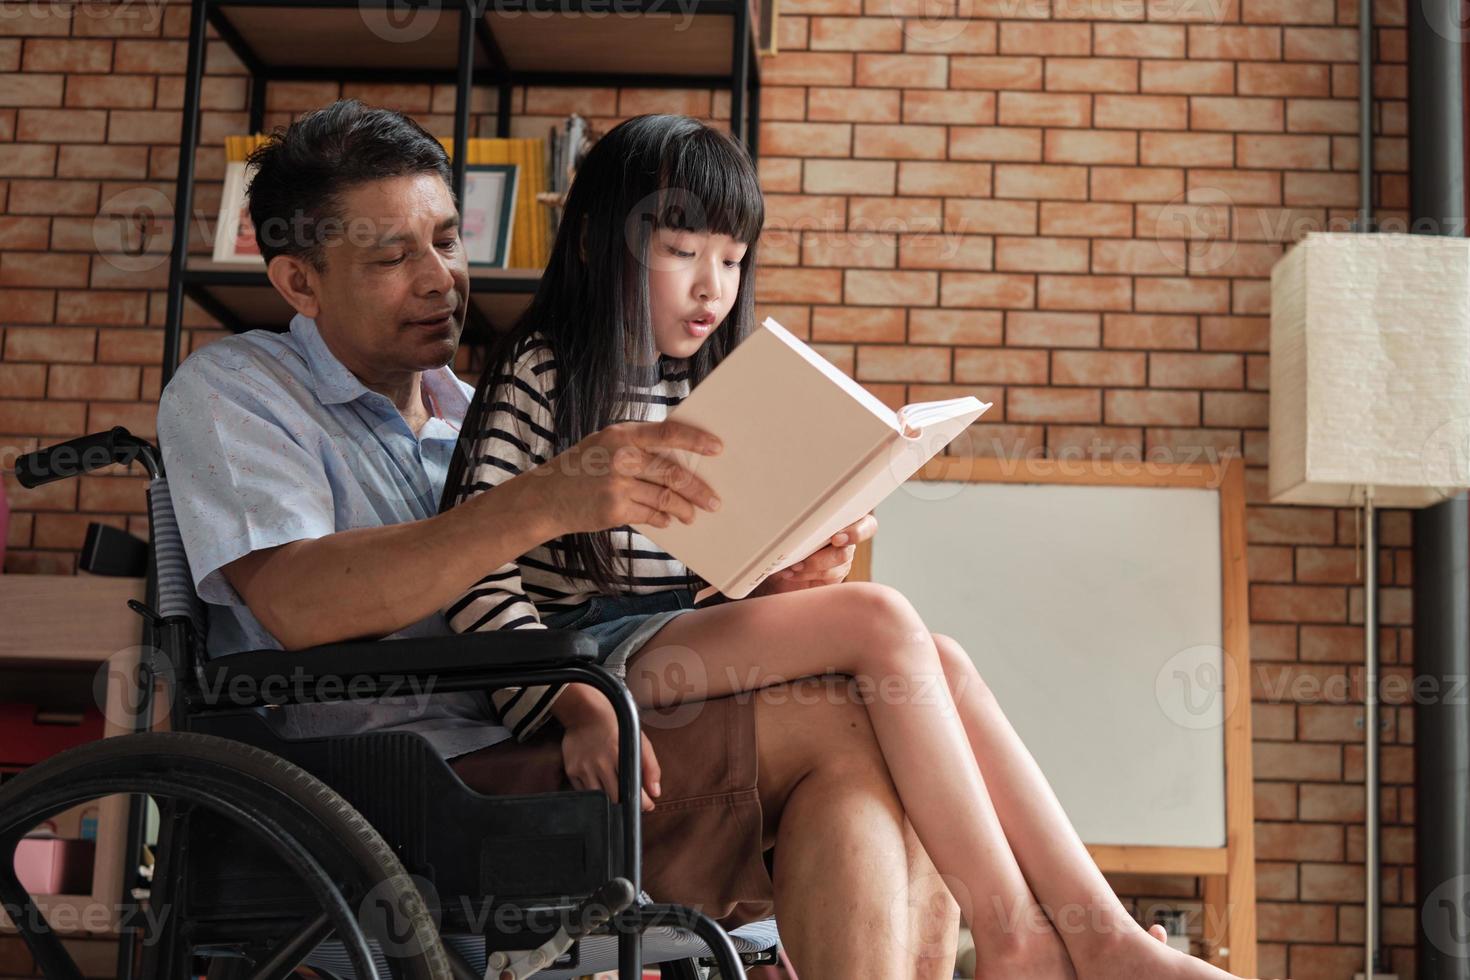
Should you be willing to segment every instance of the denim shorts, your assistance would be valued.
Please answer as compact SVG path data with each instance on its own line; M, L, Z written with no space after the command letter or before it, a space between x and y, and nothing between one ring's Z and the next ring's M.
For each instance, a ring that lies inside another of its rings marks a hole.
M572 608L542 615L541 622L549 628L578 630L593 636L598 643L598 661L619 677L625 676L627 661L670 620L693 610L694 593L687 588L634 595L596 596Z

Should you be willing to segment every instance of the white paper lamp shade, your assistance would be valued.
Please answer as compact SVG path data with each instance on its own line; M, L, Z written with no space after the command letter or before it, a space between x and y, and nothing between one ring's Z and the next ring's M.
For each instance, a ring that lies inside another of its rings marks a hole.
M1416 508L1437 503L1470 485L1470 240L1428 235L1316 232L1307 236L1274 265L1271 278L1269 491L1272 502L1344 506L1362 503L1364 486L1373 486L1375 506Z

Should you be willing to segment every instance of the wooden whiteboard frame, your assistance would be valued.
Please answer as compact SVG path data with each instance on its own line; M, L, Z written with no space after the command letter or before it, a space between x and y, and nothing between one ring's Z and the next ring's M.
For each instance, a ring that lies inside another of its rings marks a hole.
M1185 488L1218 490L1222 569L1222 670L1226 710L1224 726L1227 844L1220 848L1122 845L1087 845L1102 872L1196 876L1203 879L1203 947L1206 959L1238 976L1254 977L1257 969L1248 585L1246 553L1244 463L1238 456L1227 460L1222 480L1212 466L1145 461L1085 463L1052 459L1005 459L945 456L931 461L911 479L925 481L1064 485ZM881 539L881 525L877 536L857 546L850 581L871 580L873 544Z

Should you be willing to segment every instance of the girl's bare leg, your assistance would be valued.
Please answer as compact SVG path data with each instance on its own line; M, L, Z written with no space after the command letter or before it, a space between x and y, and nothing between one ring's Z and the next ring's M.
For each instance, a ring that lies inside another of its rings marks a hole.
M1080 840L1036 762L1015 731L967 653L949 636L933 635L946 677L1008 840L1028 881L1061 935L1080 978L1174 977L1227 978L1227 973L1154 940L1164 938L1162 927L1153 926L1146 933L1124 908Z
M966 685L957 645L942 657L937 642L901 595L882 586L854 583L755 599L704 610L672 620L630 667L629 684L640 703L666 705L769 687L794 677L840 672L867 681L868 712L906 811L934 863L945 875L976 935L980 975L1056 980L1076 975L1091 980L1136 980L1136 976L1208 980L1229 975L1155 941L1131 918L1098 872L1029 754L993 704L987 704L976 672L969 684L981 697L968 702L963 721L950 688L964 698ZM987 778L1000 779L1012 821L1042 817L1041 823L1021 826L1012 840L986 785ZM976 758L997 759L996 776L982 777ZM1037 899L1055 912L1062 941L1037 905Z
M979 975L997 980L1070 980L1074 974L1064 946L1036 902L1006 839L950 693L933 638L910 606L897 592L871 584L849 584L750 599L700 610L671 620L628 666L628 685L636 701L647 706L665 706L774 687L795 678L831 674L853 676L905 813L976 934Z

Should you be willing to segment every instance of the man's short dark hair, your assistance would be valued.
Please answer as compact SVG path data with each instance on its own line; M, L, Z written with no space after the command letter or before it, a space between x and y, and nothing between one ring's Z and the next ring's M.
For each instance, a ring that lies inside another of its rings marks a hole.
M324 265L324 246L332 237L342 238L341 195L357 185L374 180L428 173L438 174L453 193L452 169L444 147L415 121L396 111L366 106L350 98L310 112L283 129L278 128L265 143L250 154L249 163L256 168L249 186L249 208L258 247L266 262L281 254L302 256L320 270Z

